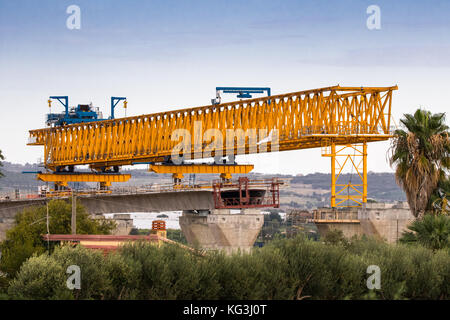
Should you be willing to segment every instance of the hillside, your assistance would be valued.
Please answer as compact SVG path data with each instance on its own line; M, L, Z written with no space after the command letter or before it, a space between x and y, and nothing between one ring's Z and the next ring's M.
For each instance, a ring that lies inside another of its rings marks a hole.
M25 174L21 172L26 171L39 171L43 170L36 165L38 164L30 164L28 163L24 165L20 164L16 164L4 161L2 162L3 166L0 169L4 176L0 178L0 194L13 194L15 189L18 189L22 192L30 193L37 192L38 186L46 184L44 182L36 180L35 174ZM88 186L83 183L77 183L78 188L85 188Z

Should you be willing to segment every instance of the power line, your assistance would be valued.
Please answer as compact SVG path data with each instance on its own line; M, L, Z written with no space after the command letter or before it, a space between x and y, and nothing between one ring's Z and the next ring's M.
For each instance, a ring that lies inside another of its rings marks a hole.
M49 234L49 214L48 201L46 204L46 218L47 234L47 250L50 255L49 246L49 236L48 238Z

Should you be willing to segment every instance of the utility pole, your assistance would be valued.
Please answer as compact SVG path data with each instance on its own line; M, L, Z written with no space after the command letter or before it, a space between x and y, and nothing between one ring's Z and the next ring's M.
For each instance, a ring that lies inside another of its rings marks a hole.
M76 196L74 191L72 188L72 209L71 226L72 234L75 235L76 233Z

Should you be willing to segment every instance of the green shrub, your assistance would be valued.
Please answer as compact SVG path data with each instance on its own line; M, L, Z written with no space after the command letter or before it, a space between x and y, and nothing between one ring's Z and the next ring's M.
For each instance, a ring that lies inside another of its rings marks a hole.
M275 242L273 245L279 248L283 254L287 259L289 267L289 277L295 285L295 292L292 293L293 297L298 299L305 297L316 299L342 299L357 296L364 289L362 285L365 269L360 258L349 255L342 246L330 246L302 238L296 238L291 240Z
M133 266L138 275L137 282L137 291L141 299L195 299L199 294L199 285L200 275L197 271L197 257L190 252L176 246L169 245L159 248L151 244L145 243L137 243L133 245L128 245L121 249L120 253L129 264Z
M335 245L346 245L348 244L348 240L345 237L342 230L336 229L332 229L327 232L324 237L324 241L326 244Z
M445 215L426 214L422 219L413 221L411 225L407 227L410 231L405 232L399 240L401 243L413 243L417 242L426 247L436 250L450 247L450 217Z
M74 297L77 299L101 299L105 298L105 293L110 290L110 276L106 267L104 256L100 251L86 249L80 246L73 248L68 246L64 246L54 251L50 258L63 267L64 273L70 265L75 265L80 267L81 275L81 290L73 290ZM67 281L68 275L67 273L65 277Z
M362 258L366 266L371 265L376 265L380 267L381 271L381 289L374 291L372 297L383 299L439 299L443 297L448 297L449 293L448 287L444 281L449 278L450 274L449 264L450 260L448 252L442 251L433 252L432 250L419 246L412 246L401 244L389 244L372 239L360 240L353 242L348 246L347 251L353 254L356 254Z
M239 300L272 299L288 300L295 299L449 299L450 267L448 250L431 250L424 247L399 244L391 245L372 239L353 239L346 245L329 245L309 240L303 237L280 239L247 254L238 252L228 256L221 252L209 252L203 256L173 245L157 246L143 242L126 245L118 251L105 257L100 253L81 248L62 247L50 255L35 256L26 261L7 292L13 299L59 299L63 298L86 299L188 299L197 300L230 299ZM81 290L68 290L65 286L68 275L64 272L70 264L80 265L82 271ZM369 276L366 268L371 265L378 265L381 271L381 288L377 290L368 290L366 282Z
M12 281L8 290L8 294L14 299L68 299L72 298L71 293L66 286L66 282L67 278L63 266L52 258L44 254L39 256L34 256L27 260L20 269L20 271L15 279Z
M222 289L219 294L218 299L244 299L248 300L259 299L283 299L288 295L287 289L286 266L286 259L280 255L279 251L268 248L264 250L256 250L250 254L235 253L231 256L224 256L216 257L214 267L217 269L218 281Z
M139 276L142 270L141 269L137 262L126 258L115 251L107 256L105 266L111 282L111 286L109 291L106 296L107 299L115 299L119 300L124 299L135 299L139 298L139 294L138 290L139 284Z
M6 232L6 240L0 243L0 250L2 253L2 258L0 262L0 272L6 273L9 279L13 278L19 269L23 262L34 254L39 255L46 251L52 251L55 245L54 243L43 241L42 235L47 233L46 222L47 209L45 205L40 207L27 208L15 216L15 226ZM63 200L52 200L48 203L49 219L49 230L51 234L71 234L71 204ZM77 234L109 234L115 227L115 222L103 219L90 219L88 214L82 205L77 202Z
M110 291L110 280L103 256L100 252L90 250L79 247L73 248L66 246L60 248L56 248L52 255L43 254L39 256L34 256L28 259L22 266L17 276L11 283L9 287L8 294L15 299L68 299L72 298L79 299L100 299L104 298L106 293ZM65 273L70 265L76 265L80 267L81 275L81 289L76 289L72 290L68 289L66 283L70 274Z

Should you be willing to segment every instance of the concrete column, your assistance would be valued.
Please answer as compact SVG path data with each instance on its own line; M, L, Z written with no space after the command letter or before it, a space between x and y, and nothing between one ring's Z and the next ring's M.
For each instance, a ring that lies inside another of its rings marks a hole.
M228 254L238 250L245 252L250 251L260 231L264 221L264 216L260 212L251 214L250 213L242 214L217 213L219 212L214 210L214 214L210 214L206 216L202 216L195 214L183 213L179 220L181 228L189 244L195 247L210 250L223 250Z

